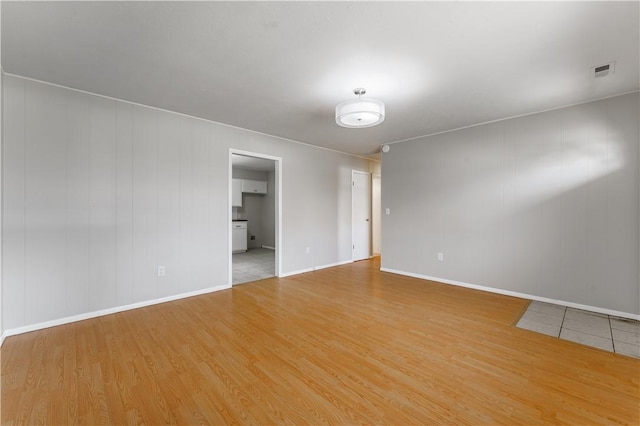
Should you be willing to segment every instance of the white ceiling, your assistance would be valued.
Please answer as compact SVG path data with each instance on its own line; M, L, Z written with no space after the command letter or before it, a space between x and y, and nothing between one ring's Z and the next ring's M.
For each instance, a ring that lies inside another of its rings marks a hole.
M232 154L232 164L234 168L240 168L261 171L268 172L275 171L275 161L267 159L237 154Z
M359 155L374 151L378 145L502 118L529 113L637 90L639 86L639 2L164 2L2 2L2 65L6 72L178 112ZM368 95L386 102L387 118L380 126L365 129L345 129L334 124L334 105L351 97L355 87L366 87ZM602 79L592 79L589 68L616 60L615 75Z

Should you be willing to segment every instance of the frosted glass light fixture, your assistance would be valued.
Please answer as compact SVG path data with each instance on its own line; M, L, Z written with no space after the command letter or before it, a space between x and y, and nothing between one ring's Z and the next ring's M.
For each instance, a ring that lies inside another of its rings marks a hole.
M337 105L336 110L336 123L342 127L353 128L362 128L374 126L383 122L385 118L385 106L383 102L375 99L361 98L367 91L363 88L355 88L354 93L359 98L345 101Z

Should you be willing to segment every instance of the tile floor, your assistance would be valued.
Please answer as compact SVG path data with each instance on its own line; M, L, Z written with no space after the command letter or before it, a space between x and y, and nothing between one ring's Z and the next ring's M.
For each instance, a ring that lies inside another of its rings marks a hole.
M234 253L232 258L233 272L232 270L233 285L254 281L275 276L275 251L270 249L260 248L250 249L244 253Z
M536 301L532 301L526 311L517 323L517 327L541 333L582 344L625 355L640 358L640 322L633 320L551 304Z

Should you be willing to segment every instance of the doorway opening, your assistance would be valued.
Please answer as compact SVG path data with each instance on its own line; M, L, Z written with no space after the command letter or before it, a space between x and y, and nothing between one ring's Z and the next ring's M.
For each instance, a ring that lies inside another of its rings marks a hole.
M281 158L259 153L230 149L229 162L229 285L235 285L280 275L281 267L281 169L282 165Z

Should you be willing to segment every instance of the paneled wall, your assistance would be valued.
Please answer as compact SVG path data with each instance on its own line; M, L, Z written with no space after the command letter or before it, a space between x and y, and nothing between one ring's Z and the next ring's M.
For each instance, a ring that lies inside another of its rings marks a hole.
M4 114L2 172L3 205L2 218L3 246L2 311L5 330L121 306L228 285L229 246L228 165L230 148L283 157L283 273L350 260L350 237L338 231L337 223L345 221L350 226L350 201L349 180L343 170L370 168L367 160L164 111L88 94L5 74L3 100ZM313 226L290 219L301 214L315 221ZM158 265L166 266L166 276L158 277ZM304 253L304 246L314 246L312 254Z
M503 121L391 145L391 151L382 157L382 207L391 209L391 215L383 215L382 268L411 274L492 288L636 315L640 314L639 251L639 94L635 93L609 99ZM443 261L438 261L438 253L443 253Z

